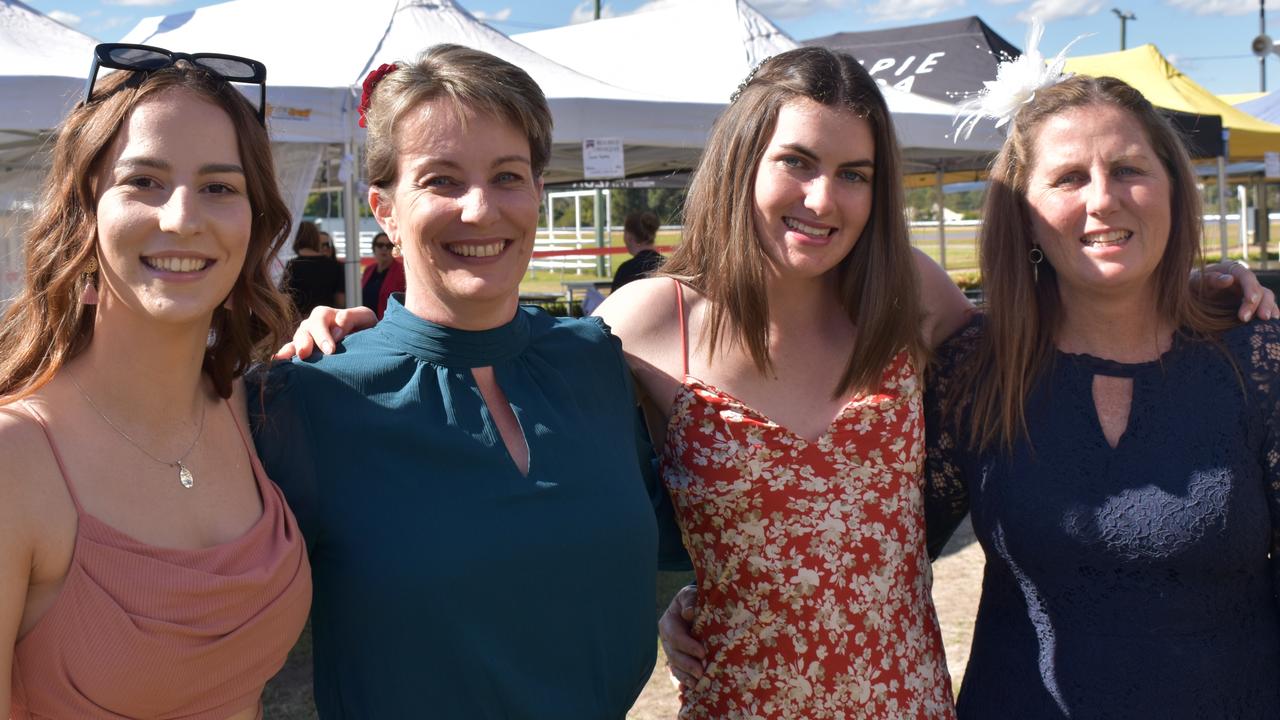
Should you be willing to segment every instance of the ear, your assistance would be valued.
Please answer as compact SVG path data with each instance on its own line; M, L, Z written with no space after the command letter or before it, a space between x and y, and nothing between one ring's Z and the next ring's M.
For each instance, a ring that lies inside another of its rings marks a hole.
M398 245L397 221L394 212L394 208L389 195L384 195L384 191L375 186L369 186L367 198L369 205L378 224L388 235L394 245Z

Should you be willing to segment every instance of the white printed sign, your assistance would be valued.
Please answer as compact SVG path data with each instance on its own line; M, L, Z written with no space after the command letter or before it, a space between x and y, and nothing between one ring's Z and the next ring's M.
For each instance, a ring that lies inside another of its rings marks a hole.
M625 172L623 142L620 138L596 138L583 140L583 163L584 177L588 179L599 178L620 178L625 177Z
M1280 152L1264 152L1265 177L1269 179L1280 178Z

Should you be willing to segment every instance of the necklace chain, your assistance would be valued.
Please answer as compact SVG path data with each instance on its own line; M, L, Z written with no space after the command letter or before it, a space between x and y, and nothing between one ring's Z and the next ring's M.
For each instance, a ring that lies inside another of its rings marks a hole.
M196 434L184 453L174 461L166 461L157 457L146 449L115 424L96 404L69 370L67 374L72 383L88 403L106 423L110 427L139 451L154 461L163 465L179 469L179 480L183 487L189 489L194 485L194 478L189 469L183 463L193 450L202 435L205 424L206 404L201 401L201 412L199 426Z

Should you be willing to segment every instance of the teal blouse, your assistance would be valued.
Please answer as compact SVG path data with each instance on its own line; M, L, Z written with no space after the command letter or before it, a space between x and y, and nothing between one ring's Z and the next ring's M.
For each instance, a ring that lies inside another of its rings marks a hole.
M659 483L619 343L599 320L558 319L524 306L507 325L483 332L461 331L421 320L393 298L377 327L351 336L334 355L275 365L251 376L255 440L267 472L282 487L307 539L314 576L313 623L316 701L321 718L622 718L647 681L655 660L654 595L659 544L658 507L672 566L680 563L679 540ZM491 365L526 435L530 460L527 478L515 468L468 369Z

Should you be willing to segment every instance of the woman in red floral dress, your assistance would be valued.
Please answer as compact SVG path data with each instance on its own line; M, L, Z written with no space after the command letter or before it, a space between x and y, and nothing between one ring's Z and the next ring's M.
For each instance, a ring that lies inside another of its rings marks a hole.
M699 680L685 674L681 718L952 718L952 696L930 586L922 507L923 426L919 372L923 353L962 324L970 306L939 267L909 246L894 131L887 107L875 83L852 57L808 47L767 60L743 87L716 124L690 189L683 242L660 276L621 287L599 310L620 338L649 404L647 411L699 586L693 631L707 649Z

